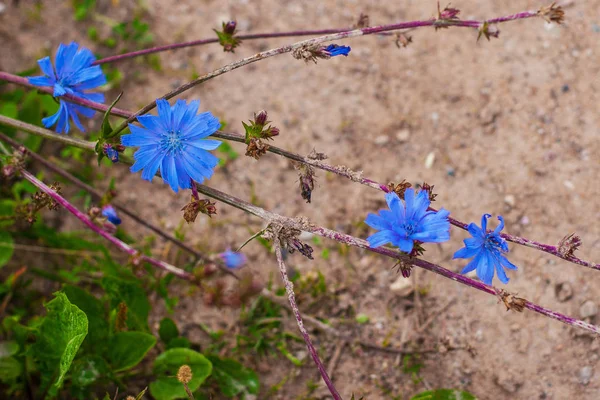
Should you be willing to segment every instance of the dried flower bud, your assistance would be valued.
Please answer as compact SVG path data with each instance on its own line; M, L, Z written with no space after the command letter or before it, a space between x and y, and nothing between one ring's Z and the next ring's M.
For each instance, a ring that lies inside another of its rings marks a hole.
M497 295L504 304L508 310L514 310L521 313L524 309L527 302L525 299L516 296L501 288L497 293Z
M298 164L294 167L298 170L299 176L299 180L302 198L306 200L307 204L311 202L311 196L314 189L314 180L315 182L314 173L314 169L310 165L304 164Z
M177 373L177 380L182 383L186 384L190 382L192 378L192 372L191 368L187 365L182 365L179 369Z
M268 117L267 113L265 110L261 110L257 115L256 112L254 116L255 118L254 123L257 125L263 126L263 127L270 121L267 121L267 117Z
M117 152L121 153L125 151L126 148L127 147L121 144L116 144L112 146Z
M255 158L257 160L266 153L270 146L267 144L263 143L260 139L256 138L252 138L249 143L247 147L245 155Z
M119 160L119 155L118 151L110 144L106 143L103 146L103 151L106 157L112 161L114 163L118 162Z
M422 247L422 242L418 241L415 240L414 243L412 251L409 254L409 256L414 258L419 257L423 255L425 251L425 248Z
M15 173L17 170L17 168L13 165L7 164L9 165L4 165L2 168L2 175L6 178L12 178Z
M292 240L291 241L291 247L288 248L288 251L293 254L294 250L297 250L303 255L309 259L313 260L314 259L312 255L313 251L312 247L299 241L298 239L294 239Z
M275 127L270 127L263 132L264 137L268 139L274 137L274 136L278 136L280 132L279 128Z
M332 57L340 55L347 56L352 49L348 46L344 46L333 44L327 46L323 46L316 44L306 45L296 49L292 52L292 56L297 59L301 59L308 63L309 61L313 61L316 65L318 59L328 59Z
M421 186L421 190L427 191L429 196L429 200L432 202L436 200L435 199L437 196L437 194L433 193L433 190L435 185L429 185L428 183L424 182L423 183Z
M216 207L216 203L211 201L207 199L202 199L196 200L192 195L190 202L183 207L180 211L184 211L183 216L185 220L188 224L196 221L196 219L198 214L201 213L208 215L210 217L217 213Z
M576 250L582 245L582 241L580 237L573 233L566 236L561 239L558 245L558 251L562 256L567 257L573 257Z
M400 32L396 34L396 38L395 43L398 48L402 48L400 47L406 48L411 42L412 44L412 36L409 36L404 33Z
M498 29L497 24L490 24L486 21L480 26L477 41L483 36L485 36L488 41L489 41L491 37L498 38L500 33L500 30Z
M564 20L564 9L560 6L556 6L556 2L553 2L551 5L542 7L538 10L538 15L545 19L549 23L554 22L560 25Z
M101 212L101 208L94 206L90 208L88 212L88 216L93 220L97 218L100 214Z
M222 22L222 31L214 30L218 37L220 43L223 47L224 51L229 52L234 52L234 49L241 44L241 40L235 37L234 36L237 24L236 21L231 21L227 22Z
M406 190L407 189L411 187L412 187L411 183L407 182L403 179L399 184L395 184L391 181L388 185L388 190L394 192L402 199L404 198L404 194Z
M357 22L355 26L357 28L365 28L369 26L369 17L368 15L361 12Z
M410 264L405 263L401 261L397 261L399 262L394 266L398 266L398 269L401 274L404 278L409 278L411 275L412 270L413 266Z
M437 19L440 20L454 20L458 19L458 15L461 11L455 8L449 8L450 4L448 4L442 11L440 8L440 4L438 0L437 5Z

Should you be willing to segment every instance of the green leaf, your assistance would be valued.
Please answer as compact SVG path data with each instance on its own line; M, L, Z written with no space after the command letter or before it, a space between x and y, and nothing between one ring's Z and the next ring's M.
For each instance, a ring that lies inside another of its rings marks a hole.
M222 359L213 355L207 356L213 366L213 370L212 375L216 381L223 395L227 397L233 397L243 393L258 394L259 386L259 379L257 375L253 370L246 368L238 362L232 359Z
M117 133L113 133L113 129L110 124L109 118L111 111L121 98L124 92L121 92L108 108L104 116L101 128L101 138L108 139L114 137Z
M138 364L152 347L156 344L156 338L152 335L142 332L119 332L111 338L108 354L108 358L112 367L114 372L126 370L131 368Z
M102 279L101 284L109 297L111 302L111 309L115 309L119 303L124 302L127 306L127 326L132 330L149 331L148 324L148 318L150 306L146 293L142 287L136 282L128 281L113 277L106 277Z
M38 366L42 376L42 387L47 388L47 397L54 397L62 386L63 381L80 346L88 332L88 322L85 313L76 306L72 304L64 293L57 292L54 299L45 305L49 312L40 325L36 343L32 347L32 353L38 361Z
M14 241L10 233L6 231L0 231L0 267L2 267L8 263L12 257L14 250Z
M164 343L169 343L173 339L179 337L179 332L177 327L175 323L172 319L166 317L161 320L159 328L159 335L161 339Z
M416 395L411 398L411 400L476 400L476 397L469 393L464 391L460 391L455 389L438 389L436 390L426 391Z
M16 358L12 357L8 357L4 358L0 358L0 381L5 382L16 379L22 375L22 371L23 367L21 362L19 362Z
M187 395L183 386L175 377L178 370L182 365L188 365L192 371L192 378L188 384L189 389L193 392L198 389L205 380L212 373L212 364L208 359L198 352L189 349L178 348L168 350L157 357L154 364L154 373L160 377L150 384L150 394L157 400L165 400L186 399Z
M101 301L81 288L74 286L68 285L63 287L62 291L66 294L70 302L80 308L87 315L89 330L88 335L83 345L87 347L93 346L96 353L100 354L103 350L97 346L105 346L105 340L109 332L109 325L107 321L105 308Z
M188 348L192 347L190 342L187 338L183 337L176 337L169 341L167 345L167 349L178 348Z
M90 385L107 376L110 370L106 360L97 355L93 355L89 356L83 357L74 362L71 372L71 378L73 385L83 388Z
M19 344L15 341L4 341L0 342L0 359L10 357L18 353L19 349Z

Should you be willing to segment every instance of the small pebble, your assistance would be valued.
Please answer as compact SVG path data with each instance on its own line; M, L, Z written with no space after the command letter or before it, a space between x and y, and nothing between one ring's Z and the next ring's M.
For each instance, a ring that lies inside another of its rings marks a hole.
M564 93L565 93L569 92L570 88L571 87L567 84L565 84L561 87L561 91Z
M598 312L598 306L591 300L586 300L580 307L580 315L582 319L594 317Z
M589 384L593 374L593 370L591 366L586 366L582 368L581 368L578 374L578 378L580 383L583 385L585 385Z
M447 175L451 177L454 177L456 174L455 169L451 167L447 167L446 170Z
M397 140L401 142L407 142L410 136L410 131L407 129L401 129L396 135Z
M569 300L573 297L573 290L572 285L568 282L564 282L557 284L555 287L555 292L557 299L561 302L565 302Z
M511 194L507 195L506 195L504 199L505 203L511 207L514 207L515 205L515 196Z
M410 279L404 278L403 276L399 276L389 287L392 292L401 297L405 297L409 295L413 292L413 286Z
M430 152L427 156L425 160L425 168L429 169L432 167L435 160L435 154L434 152Z
M380 135L374 139L374 143L378 145L384 145L388 143L389 141L389 137L385 135Z
M0 14L2 14L6 9L6 5L4 3L0 2Z

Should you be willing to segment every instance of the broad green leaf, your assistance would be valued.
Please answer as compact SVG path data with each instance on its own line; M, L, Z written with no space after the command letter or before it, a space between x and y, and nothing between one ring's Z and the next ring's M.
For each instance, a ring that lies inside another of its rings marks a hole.
M19 349L19 344L15 341L4 341L0 342L0 359L12 356L18 353Z
M47 398L54 397L62 386L65 376L68 371L75 356L88 331L88 322L85 313L76 306L71 304L65 293L57 292L54 299L45 305L48 312L40 326L36 342L32 347L32 353L38 361L38 366L42 376L42 387L47 388Z
M74 362L71 371L71 380L73 385L83 388L96 382L100 379L107 376L110 370L106 360L97 355L93 355L80 358Z
M222 359L213 355L207 356L213 366L213 370L212 375L216 381L223 395L227 397L233 397L243 393L258 394L259 388L259 379L257 375L253 370L246 368L238 362L232 359Z
M192 347L190 342L187 338L183 337L176 337L169 341L167 345L167 349L176 348L188 348Z
M81 288L74 286L68 285L63 287L62 291L66 294L70 302L80 308L87 315L89 330L88 335L83 345L87 348L92 345L95 349L95 352L99 354L102 350L98 346L102 347L107 344L104 342L109 332L109 326L107 320L106 312L101 301Z
M14 215L14 214L16 203L15 201L7 199L1 199L0 202L0 216L10 216ZM5 220L0 219L0 228L12 225L12 220L9 219Z
M411 398L411 400L476 400L476 397L469 393L464 391L460 391L456 389L438 389L436 390L426 391L416 395Z
M150 394L157 400L165 400L186 399L187 397L184 387L175 377L178 370L182 365L188 365L192 371L192 378L188 384L189 389L193 392L198 389L205 380L212 373L212 364L208 359L198 352L189 349L178 348L168 350L157 357L154 364L154 372L159 378L150 384Z
M149 331L148 324L148 318L150 306L146 293L142 287L136 282L128 281L114 277L104 277L101 283L103 287L110 299L111 305L111 309L116 309L119 303L124 302L127 306L127 326L132 330Z
M10 233L6 231L0 231L0 267L2 267L8 263L12 257L14 250L14 241Z
M172 319L166 317L161 320L159 328L159 335L161 339L164 343L169 343L173 339L179 337L179 332L177 327L175 323Z
M142 332L119 332L111 338L108 353L108 358L114 372L126 370L131 368L138 364L152 347L156 344L156 338L152 335Z
M22 372L23 367L21 363L16 358L12 357L7 357L3 358L0 358L0 381L5 382L15 379L21 376L23 371Z

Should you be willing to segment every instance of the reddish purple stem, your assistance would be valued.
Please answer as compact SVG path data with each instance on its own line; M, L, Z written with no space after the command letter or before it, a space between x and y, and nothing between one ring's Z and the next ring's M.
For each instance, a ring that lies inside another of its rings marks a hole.
M180 278L188 280L193 279L193 274L180 269L162 261L140 254L137 250L113 236L98 226L84 213L80 211L66 199L39 180L26 170L21 170L22 176L49 196L55 201L66 209L89 228L96 233L104 238L123 251L131 255L149 263L159 268L175 275Z

